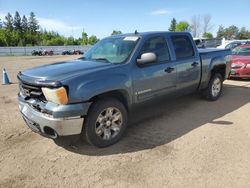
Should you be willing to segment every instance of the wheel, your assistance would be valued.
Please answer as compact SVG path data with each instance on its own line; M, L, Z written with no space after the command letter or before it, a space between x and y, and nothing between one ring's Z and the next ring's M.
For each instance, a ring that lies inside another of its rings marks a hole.
M216 101L220 96L222 92L223 84L223 79L221 75L222 74L215 73L217 74L214 74L211 78L207 87L203 92L204 93L202 93L204 97L208 100L212 101Z
M86 129L82 132L85 133L85 136L88 142L89 143L97 147L106 147L115 143L120 139L125 131L127 124L127 111L124 106L121 102L115 99L109 98L105 98L107 99L102 99L97 101L92 105L86 118L86 120L84 124L84 129Z

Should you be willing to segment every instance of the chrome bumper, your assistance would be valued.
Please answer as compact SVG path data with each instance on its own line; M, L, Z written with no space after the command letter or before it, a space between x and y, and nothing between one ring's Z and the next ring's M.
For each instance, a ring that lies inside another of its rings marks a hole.
M84 119L79 116L74 117L58 118L54 118L53 116L46 114L40 112L36 110L27 103L20 101L19 102L19 108L26 123L28 127L32 129L33 131L41 134L47 137L54 138L58 136L62 136L80 134L82 130Z

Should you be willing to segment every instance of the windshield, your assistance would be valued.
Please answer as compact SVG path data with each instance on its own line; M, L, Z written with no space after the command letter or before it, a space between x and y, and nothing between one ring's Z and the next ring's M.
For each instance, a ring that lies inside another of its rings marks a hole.
M122 63L126 61L132 52L136 45L139 38L140 37L134 36L129 36L125 37L106 38L100 41L95 45L85 54L83 58L88 60L92 60L110 63Z
M250 56L250 47L245 48L247 47L239 47L235 48L232 52L232 54L237 55Z

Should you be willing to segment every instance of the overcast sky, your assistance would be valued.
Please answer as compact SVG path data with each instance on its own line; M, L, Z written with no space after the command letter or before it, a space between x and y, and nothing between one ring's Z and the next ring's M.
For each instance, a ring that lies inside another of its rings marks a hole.
M233 24L239 27L245 26L250 30L250 0L238 0L234 1L218 0L190 0L186 1L180 0L98 0L75 0L67 1L45 0L41 1L29 0L0 0L0 17L2 20L8 11L13 14L17 10L22 15L28 15L32 11L35 13L40 25L48 30L53 30L67 36L79 37L84 29L89 35L93 34L100 38L107 36L115 29L120 30L124 33L128 32L132 32L136 29L139 31L145 31L168 30L171 19L174 17L179 21L186 21L190 22L192 16L210 14L212 18L213 29L210 31L215 34L219 25L229 26Z

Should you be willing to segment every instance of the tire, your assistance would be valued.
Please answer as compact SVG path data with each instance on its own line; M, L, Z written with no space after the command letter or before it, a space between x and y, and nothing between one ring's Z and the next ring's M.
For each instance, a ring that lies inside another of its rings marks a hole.
M222 74L216 73L211 77L211 78L207 87L202 93L203 97L208 100L211 101L216 101L220 96L222 92L223 86L223 79L221 75Z
M97 101L93 103L86 118L86 120L84 124L83 133L88 143L97 147L106 147L114 144L119 141L125 131L127 124L127 111L123 104L119 101L115 99L111 98L105 98Z

